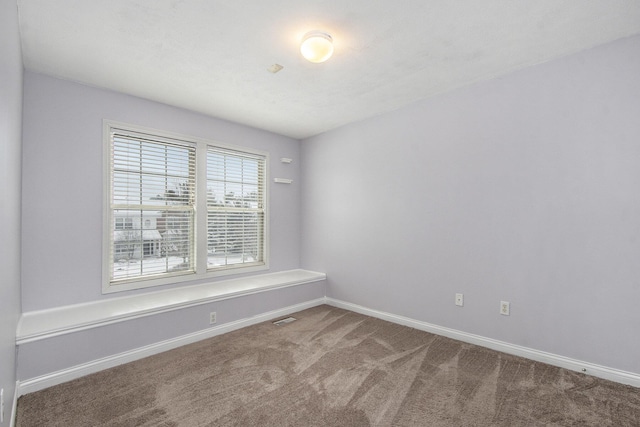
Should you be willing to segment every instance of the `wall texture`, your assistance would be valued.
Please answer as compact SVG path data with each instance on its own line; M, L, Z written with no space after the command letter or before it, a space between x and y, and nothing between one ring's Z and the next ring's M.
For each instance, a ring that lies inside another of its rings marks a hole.
M414 319L613 368L640 373L640 341L637 337L640 320L640 123L640 37L633 37L456 91L302 141L303 220L302 267L327 273L329 297ZM500 300L511 302L511 316L499 315ZM465 306L454 306L454 293L465 293Z
M24 78L23 241L22 298L24 311L28 311L125 295L144 291L123 292L106 296L101 295L103 181L102 136L102 120L107 119L263 150L270 153L270 177L294 178L294 185L275 185L271 179L269 191L270 203L270 264L272 272L298 268L300 238L299 142L296 140L142 99L69 82L27 71ZM279 162L280 157L294 158L294 162L288 166Z
M22 118L22 59L19 38L16 1L2 0L0 4L0 67L0 179L2 185L2 201L0 203L0 388L4 388L5 404L5 420L0 425L9 425L9 418L16 379L15 348L16 327L20 312L20 262L21 245L20 240L21 216L21 140Z

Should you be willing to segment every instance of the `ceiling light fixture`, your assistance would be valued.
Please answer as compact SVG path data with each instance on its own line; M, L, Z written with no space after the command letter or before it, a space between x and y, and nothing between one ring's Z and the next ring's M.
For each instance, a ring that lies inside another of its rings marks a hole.
M325 61L330 58L333 53L333 44L331 36L329 34L315 30L306 33L302 39L300 50L303 57L309 61L315 63L320 63Z

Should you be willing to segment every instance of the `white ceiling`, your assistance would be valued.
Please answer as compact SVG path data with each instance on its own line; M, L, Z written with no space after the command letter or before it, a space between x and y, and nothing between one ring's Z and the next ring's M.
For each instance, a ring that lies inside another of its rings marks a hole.
M18 0L24 64L28 69L169 104L301 139L396 108L415 101L640 32L640 0L216 0ZM305 32L316 29L326 31L334 37L335 55L324 64L309 64L299 54L298 42ZM276 62L285 68L275 75L266 70Z

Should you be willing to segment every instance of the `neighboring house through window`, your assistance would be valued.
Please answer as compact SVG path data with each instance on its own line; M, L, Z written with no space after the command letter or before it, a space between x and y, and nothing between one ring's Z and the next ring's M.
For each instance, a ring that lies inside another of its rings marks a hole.
M105 154L107 165L105 216L105 250L103 292L110 292L191 280L203 277L267 269L266 153L223 145L199 139L105 121Z
M123 217L119 218L115 218L115 230L133 229L133 219L131 218L126 218Z

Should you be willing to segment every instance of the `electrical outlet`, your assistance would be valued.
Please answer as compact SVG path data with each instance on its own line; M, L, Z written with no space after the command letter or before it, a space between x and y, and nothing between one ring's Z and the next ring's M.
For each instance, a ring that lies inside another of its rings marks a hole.
M215 324L216 322L216 312L211 312L210 315L210 324Z
M500 304L500 314L502 315L506 315L506 316L510 315L510 303L506 301L501 301Z
M463 294L459 293L458 293L456 294L455 295L455 305L458 306L463 306Z

